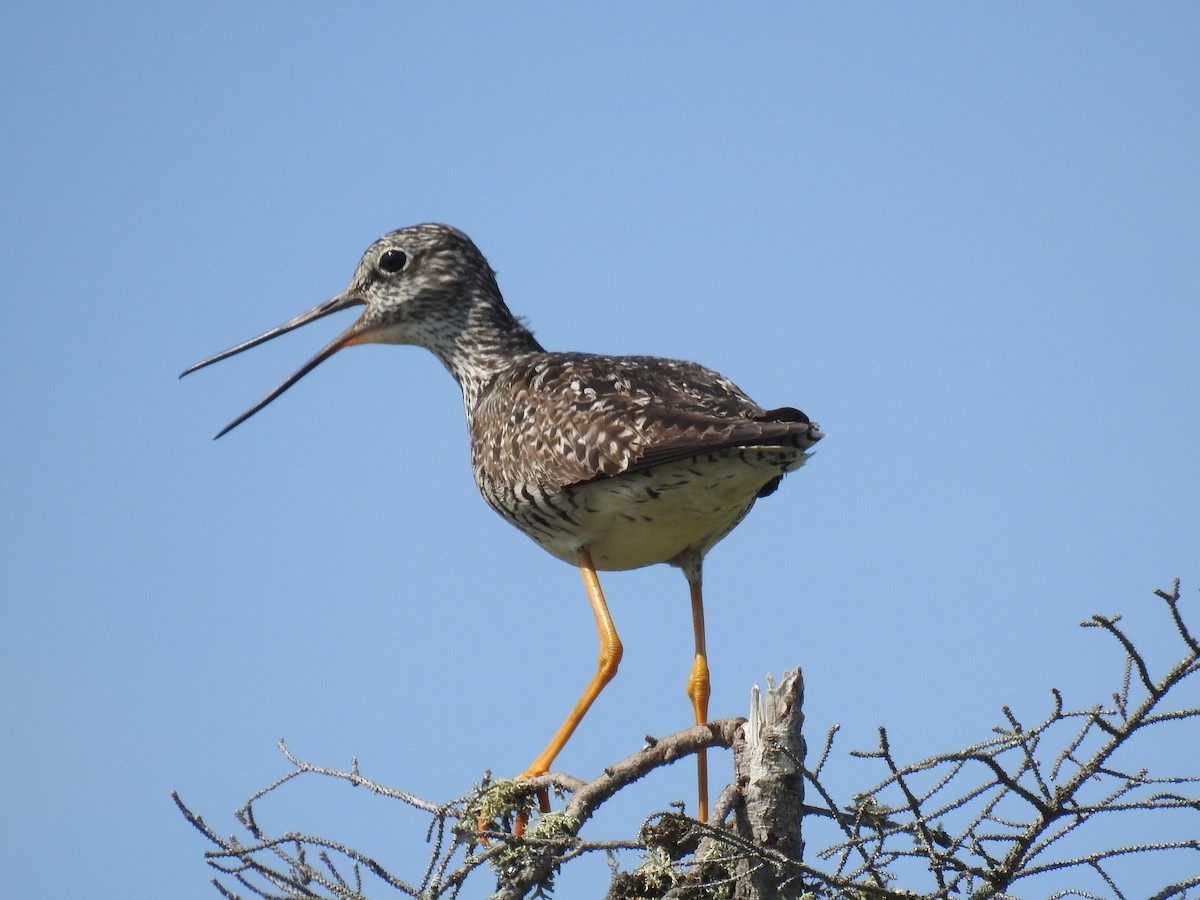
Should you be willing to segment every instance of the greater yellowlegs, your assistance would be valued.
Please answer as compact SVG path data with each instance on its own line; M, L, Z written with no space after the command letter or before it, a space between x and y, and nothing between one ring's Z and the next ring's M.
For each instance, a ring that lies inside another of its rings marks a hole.
M263 334L190 367L184 375L340 310L364 305L361 317L268 395L224 428L218 438L271 402L312 369L343 347L370 342L420 345L433 352L462 387L476 482L484 498L497 512L557 558L580 568L600 635L599 667L556 735L520 777L545 774L617 667L623 651L595 572L669 563L682 569L690 587L695 653L687 688L697 723L707 722L710 695L700 574L705 554L740 522L758 499L774 492L785 474L802 466L822 431L795 408L763 409L723 376L696 363L643 356L610 356L546 351L506 306L489 263L465 234L442 224L424 224L388 233L366 251L348 288L328 301ZM699 755L699 818L707 817L707 760Z

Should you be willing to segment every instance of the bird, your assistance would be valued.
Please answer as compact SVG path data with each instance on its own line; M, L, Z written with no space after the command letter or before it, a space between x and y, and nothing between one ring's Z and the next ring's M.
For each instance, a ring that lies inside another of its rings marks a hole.
M696 724L707 724L711 681L705 635L702 572L705 555L745 517L757 500L773 493L785 475L801 467L824 432L796 407L763 408L722 374L693 362L653 357L547 351L505 303L492 267L466 233L445 224L427 223L394 230L375 241L364 253L347 288L336 296L270 330L188 367L184 376L339 311L364 306L361 316L267 395L224 427L217 439L268 405L313 369L345 347L367 343L414 345L430 350L461 386L475 481L484 499L496 512L556 558L579 568L598 632L600 651L597 667L579 699L549 743L518 778L527 780L547 772L598 696L615 675L624 651L596 573L665 563L680 568L688 584L695 649L686 687ZM698 817L702 822L708 815L707 758L698 752Z

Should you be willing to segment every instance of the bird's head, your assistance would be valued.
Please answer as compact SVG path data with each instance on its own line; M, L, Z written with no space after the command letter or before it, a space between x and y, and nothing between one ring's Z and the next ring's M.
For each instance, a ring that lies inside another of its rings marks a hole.
M366 307L358 319L271 392L219 432L218 438L272 402L311 370L343 348L362 343L414 344L430 349L458 375L455 366L464 342L470 343L469 333L482 321L512 319L500 296L492 269L471 240L460 231L442 224L422 224L391 232L375 242L363 256L348 287L343 292L275 328L187 368L180 377L227 358L338 311L357 306Z

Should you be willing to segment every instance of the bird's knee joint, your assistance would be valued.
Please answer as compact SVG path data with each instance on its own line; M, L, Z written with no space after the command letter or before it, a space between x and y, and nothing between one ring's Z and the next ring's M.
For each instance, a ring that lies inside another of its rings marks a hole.
M618 638L602 645L599 661L599 667L601 671L607 673L610 677L615 674L623 655L623 646Z

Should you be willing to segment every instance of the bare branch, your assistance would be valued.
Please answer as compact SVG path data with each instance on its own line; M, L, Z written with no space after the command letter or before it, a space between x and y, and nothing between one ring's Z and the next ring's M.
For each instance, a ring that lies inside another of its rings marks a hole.
M497 876L496 897L517 900L549 889L561 867L597 851L615 859L610 899L766 900L812 894L845 900L966 897L1003 900L1041 876L1077 872L1081 884L1054 897L1146 896L1144 879L1130 894L1122 873L1139 858L1195 857L1200 845L1189 833L1157 842L1085 844L1093 822L1121 815L1187 816L1200 811L1200 773L1194 768L1200 738L1190 732L1179 755L1192 771L1155 773L1126 763L1137 735L1178 739L1180 726L1200 727L1200 707L1166 704L1180 684L1200 671L1200 646L1183 617L1177 580L1172 591L1155 591L1186 651L1157 681L1145 656L1114 617L1095 616L1083 624L1112 634L1123 651L1119 688L1112 703L1070 708L1056 689L1049 712L1030 727L1007 705L991 738L905 765L883 727L875 750L849 752L856 764L882 767L874 786L840 802L827 774L838 726L829 727L814 769L806 769L799 671L769 686L766 704L753 703L750 720L726 719L657 739L588 782L557 771L522 782L491 780L450 802L434 803L363 776L355 758L346 771L301 761L279 742L290 770L251 796L235 815L247 837L222 836L172 794L179 811L211 846L205 857L218 874L213 884L222 896L317 900L355 900L383 892L423 898L453 897L485 865ZM338 780L426 817L425 836L429 855L415 881L397 877L379 860L337 840L296 832L268 835L258 822L258 807L310 776ZM707 825L674 811L647 815L635 839L598 841L584 836L585 826L609 798L657 769L708 747L735 749L736 779L719 794ZM562 811L543 814L527 808L539 788L565 797ZM1200 874L1163 886L1153 900L1180 900L1200 883ZM639 853L643 862L630 872L617 871L616 853ZM805 848L820 833L825 849L805 860ZM513 823L528 816L523 835L512 834Z

